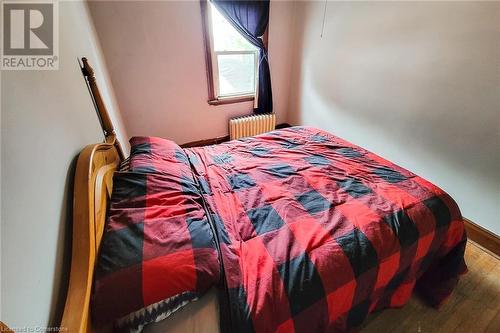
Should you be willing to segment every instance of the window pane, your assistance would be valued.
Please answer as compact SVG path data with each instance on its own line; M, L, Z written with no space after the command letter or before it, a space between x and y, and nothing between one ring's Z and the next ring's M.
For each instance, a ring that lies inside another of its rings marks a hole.
M248 42L223 16L209 1L211 9L212 27L214 43L214 50L217 51L252 51L258 49Z
M237 95L246 94L255 94L255 53L249 54L218 54L217 58L219 74L218 76L219 80L219 96Z

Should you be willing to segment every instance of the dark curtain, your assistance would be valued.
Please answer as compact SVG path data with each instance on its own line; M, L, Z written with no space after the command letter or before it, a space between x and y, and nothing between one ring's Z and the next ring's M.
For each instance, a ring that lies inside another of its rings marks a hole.
M267 51L263 43L262 37L268 24L269 18L269 8L270 0L260 1L214 0L211 1L221 13L244 38L259 49L258 98L258 107L253 111L258 114L265 113L271 113L273 108L271 82Z

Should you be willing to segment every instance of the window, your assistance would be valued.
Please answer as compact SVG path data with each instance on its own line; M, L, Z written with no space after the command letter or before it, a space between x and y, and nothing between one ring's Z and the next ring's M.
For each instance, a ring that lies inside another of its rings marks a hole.
M258 49L247 41L225 18L210 1L202 1L201 3L204 22L206 50L207 74L209 90L209 104L222 104L253 100L255 96L258 79Z

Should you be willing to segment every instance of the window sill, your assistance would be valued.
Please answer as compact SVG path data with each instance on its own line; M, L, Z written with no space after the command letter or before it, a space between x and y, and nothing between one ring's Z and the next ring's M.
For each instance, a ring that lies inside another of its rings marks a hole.
M252 101L254 101L254 96L243 96L239 97L223 98L218 99L214 99L208 100L208 104L213 105L220 105L238 103Z

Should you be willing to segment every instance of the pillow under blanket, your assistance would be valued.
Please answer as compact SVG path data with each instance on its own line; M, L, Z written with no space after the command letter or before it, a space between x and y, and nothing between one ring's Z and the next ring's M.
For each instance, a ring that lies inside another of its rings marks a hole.
M162 319L201 295L219 281L220 269L217 249L212 229L203 206L203 202L184 151L172 141L151 137L135 137L130 140L131 152L128 172L115 172L112 196L110 202L104 234L100 246L95 273L95 281L92 299L92 316L94 325L99 326L116 320L121 331L125 325L132 330L140 330L146 324Z

